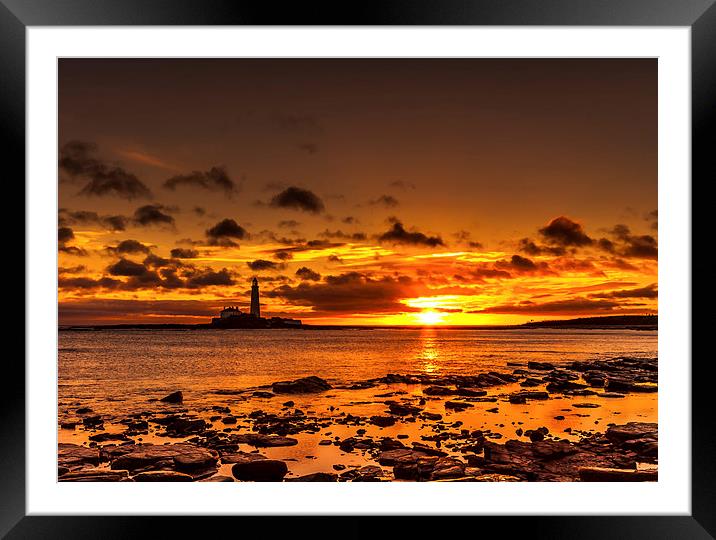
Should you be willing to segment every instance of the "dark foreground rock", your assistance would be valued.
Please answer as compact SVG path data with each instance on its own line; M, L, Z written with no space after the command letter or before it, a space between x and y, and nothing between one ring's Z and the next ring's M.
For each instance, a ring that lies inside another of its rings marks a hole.
M218 460L218 452L187 443L179 443L170 445L139 445L132 447L125 453L116 457L111 461L110 468L114 470L126 470L133 471L146 468L159 469L173 469L181 471L194 471L214 467Z
M174 404L179 404L183 402L183 393L180 391L176 391L160 399L161 402L169 403Z
M324 380L316 376L310 376L292 381L284 381L274 382L272 385L273 392L279 394L293 394L314 393L328 390L332 388L332 386Z
M611 468L589 467L584 467L579 470L579 476L582 481L589 482L630 482L653 481L658 481L658 472L656 469L640 470L617 469Z
M232 468L232 474L237 480L246 481L282 481L283 477L288 473L288 467L285 462L277 460L268 459L263 456L257 455L245 456L241 459L234 455L235 462Z

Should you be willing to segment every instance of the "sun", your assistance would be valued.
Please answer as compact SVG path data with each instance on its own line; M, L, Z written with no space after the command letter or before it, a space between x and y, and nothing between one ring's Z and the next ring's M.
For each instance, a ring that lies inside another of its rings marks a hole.
M435 311L431 310L427 310L417 314L417 317L420 322L426 325L431 325L440 324L445 314Z

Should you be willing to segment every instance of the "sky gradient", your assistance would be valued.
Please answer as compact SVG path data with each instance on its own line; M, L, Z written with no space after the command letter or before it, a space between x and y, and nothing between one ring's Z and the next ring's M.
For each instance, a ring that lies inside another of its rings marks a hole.
M248 309L251 278L259 277L263 315L290 316L320 324L509 324L543 319L657 312L657 61L652 59L568 60L418 59L254 59L188 60L60 59L59 64L59 324L205 322L226 304Z

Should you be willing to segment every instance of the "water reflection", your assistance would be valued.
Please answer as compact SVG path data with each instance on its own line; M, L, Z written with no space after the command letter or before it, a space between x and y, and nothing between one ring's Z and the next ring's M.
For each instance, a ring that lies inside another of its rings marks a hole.
M418 359L422 362L421 370L427 374L431 374L439 372L440 368L439 363L439 343L437 337L437 331L433 328L425 328L421 331L420 338L421 349L418 355Z

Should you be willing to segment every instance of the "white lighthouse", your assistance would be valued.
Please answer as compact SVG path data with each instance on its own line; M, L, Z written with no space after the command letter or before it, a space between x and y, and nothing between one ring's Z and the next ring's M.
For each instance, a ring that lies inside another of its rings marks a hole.
M253 278L251 290L251 297L250 314L258 318L260 315L259 290L257 278Z

